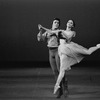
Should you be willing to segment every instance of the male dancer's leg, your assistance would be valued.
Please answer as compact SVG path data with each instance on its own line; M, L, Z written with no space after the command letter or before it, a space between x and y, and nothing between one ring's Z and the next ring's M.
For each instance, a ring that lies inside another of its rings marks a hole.
M52 69L55 79L55 81L56 81L59 73L57 67L55 58L55 54L56 50L49 50L49 59L50 65Z

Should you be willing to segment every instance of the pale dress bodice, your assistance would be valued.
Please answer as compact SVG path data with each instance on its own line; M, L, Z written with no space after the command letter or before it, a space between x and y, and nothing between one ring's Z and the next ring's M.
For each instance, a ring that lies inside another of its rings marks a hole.
M66 42L66 40L64 39L60 39L60 45L63 44L67 43Z
M63 30L62 35L64 38L65 39L60 39L60 46L61 44L70 43L72 38L74 35L72 31L64 31Z

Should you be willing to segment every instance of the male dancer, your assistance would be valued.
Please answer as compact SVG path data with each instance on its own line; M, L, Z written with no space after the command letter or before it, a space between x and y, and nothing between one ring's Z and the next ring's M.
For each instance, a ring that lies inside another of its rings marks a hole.
M53 73L55 77L55 81L56 81L59 74L60 64L60 60L58 54L58 50L59 40L57 34L53 33L55 34L51 34L47 32L47 31L42 34L42 30L41 27L39 27L40 31L37 36L38 41L41 41L41 39L44 40L46 39L47 41L47 46L49 50L49 59L50 65L53 71ZM67 86L67 81L66 83L65 78L64 76L62 83L61 81L60 87L57 94L57 98L60 98L63 93L64 93L65 98L66 97L68 92L67 89L68 91ZM58 29L60 25L60 19L59 18L55 18L53 21L52 27L51 30L60 30ZM64 88L64 91L62 89L62 84Z

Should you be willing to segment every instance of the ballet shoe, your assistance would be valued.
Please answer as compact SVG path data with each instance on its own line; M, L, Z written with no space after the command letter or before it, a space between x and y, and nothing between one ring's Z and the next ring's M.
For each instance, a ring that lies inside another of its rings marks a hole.
M99 48L100 48L100 44L95 45Z
M56 93L60 87L59 85L55 85L53 94L57 94Z
M65 81L64 85L63 83L63 89L64 87L63 92L65 98L68 97L69 92L68 89L68 81Z
M65 89L64 92L64 97L67 98L69 93L68 89Z

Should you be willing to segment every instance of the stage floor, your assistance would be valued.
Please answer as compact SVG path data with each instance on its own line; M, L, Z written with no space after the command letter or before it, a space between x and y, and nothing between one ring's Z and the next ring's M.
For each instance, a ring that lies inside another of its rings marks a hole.
M17 68L15 69L0 69L0 100L56 100L55 95L53 95L53 88L55 83L53 74L51 68L20 68L22 69ZM62 100L100 100L100 68L98 67L91 67L93 68L87 67L88 68L80 67L74 67L65 75L68 77L69 83L68 82L69 90L69 96L65 99L63 96L59 99Z

